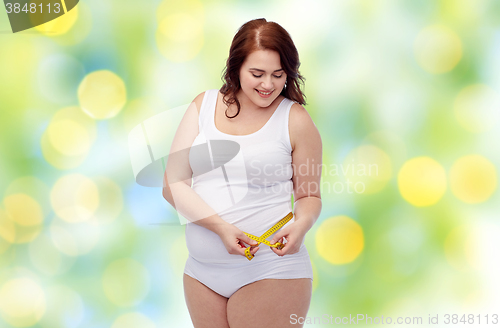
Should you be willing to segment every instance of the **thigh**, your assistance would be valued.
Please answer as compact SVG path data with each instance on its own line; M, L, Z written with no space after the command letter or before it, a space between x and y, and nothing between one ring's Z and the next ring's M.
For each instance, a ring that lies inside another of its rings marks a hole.
M228 299L218 294L197 280L184 273L183 282L186 302L194 327L197 328L229 328L226 309Z
M291 314L297 314L295 318L300 317L306 317L310 305L312 290L312 281L308 278L301 278L299 279L264 279L244 286L234 293L229 299L227 305L227 316L230 327L242 328L251 327L302 327L302 325L292 324L290 318Z

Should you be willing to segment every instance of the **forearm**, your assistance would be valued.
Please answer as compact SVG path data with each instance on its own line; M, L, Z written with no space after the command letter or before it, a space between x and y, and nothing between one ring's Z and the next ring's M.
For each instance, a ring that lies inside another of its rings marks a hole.
M177 182L164 187L163 193L164 198L183 216L190 222L195 223L208 229L217 234L220 234L222 228L230 224L225 221L188 185L182 182Z
M318 218L321 212L322 207L322 203L321 198L314 196L307 196L301 198L294 202L294 212L295 222L299 222L303 225L306 232L310 230Z

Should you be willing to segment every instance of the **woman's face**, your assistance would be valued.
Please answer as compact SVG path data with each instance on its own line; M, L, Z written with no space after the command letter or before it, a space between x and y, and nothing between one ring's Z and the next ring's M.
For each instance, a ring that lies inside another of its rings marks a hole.
M240 92L239 100L245 103L249 100L259 107L269 107L280 94L284 86L287 77L281 65L280 56L276 51L268 50L258 50L249 54L242 65L239 76L241 88ZM240 99L242 98L249 98L247 99Z

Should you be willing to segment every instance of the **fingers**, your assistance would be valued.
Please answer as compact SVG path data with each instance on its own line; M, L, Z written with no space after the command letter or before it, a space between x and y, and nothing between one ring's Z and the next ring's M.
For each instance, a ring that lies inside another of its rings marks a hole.
M257 246L257 242L246 235L244 234L239 238L242 240L247 244L251 246Z
M255 247L253 245L250 249L250 253L253 255L255 255L255 253L259 250L259 246ZM246 247L245 248L241 248L238 250L238 254L246 257L245 251Z
M282 249L281 250L275 247L270 247L273 252L277 255L279 256L283 256L289 254L293 254L299 252L300 248L300 245L296 245L295 246L293 242L287 241L284 237L278 241L284 245Z
M238 244L239 248L236 250L236 254L238 254L246 257L245 251L248 246L241 240L238 240ZM253 256L259 249L259 247L257 246L250 245L250 252ZM256 245L257 244L256 242L254 243L252 239L252 244Z
M286 242L286 238L285 237L281 237L275 236L274 237L270 242L271 244L275 244L277 242L284 243Z
M274 243L279 242L283 244L284 244L281 250L275 247L271 247L271 248L275 254L280 255L278 256L283 256L288 249L285 250L286 245L287 246L283 239L285 238L283 237L282 237L278 239L277 238L273 238L273 240L271 240L271 244L276 244Z
M286 247L286 243L285 246L280 250L274 247L269 247L271 248L273 252L279 256L283 256L287 253L288 249Z
M283 243L283 241L284 237L279 237L275 235L274 238L271 239L270 243L273 245L278 242ZM282 249L282 250L277 249L279 248L274 247L270 247L273 252L280 256L282 256L285 254L282 254L284 249L284 245Z
M293 252L288 249L289 248L284 247L284 248L280 250L276 248L272 248L273 252L277 255L281 257L285 255L293 254L299 252L297 251Z

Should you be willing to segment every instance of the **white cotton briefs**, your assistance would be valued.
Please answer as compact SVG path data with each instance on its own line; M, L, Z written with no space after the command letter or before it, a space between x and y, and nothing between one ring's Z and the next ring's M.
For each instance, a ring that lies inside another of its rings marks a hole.
M229 135L218 130L215 125L215 107L219 90L213 89L205 92L199 116L199 132L190 151L189 160L193 173L193 189L224 220L253 235L260 236L291 211L291 197L293 190L291 160L291 148L288 127L289 111L294 102L285 97L265 125L257 132L247 135ZM186 227L186 242L189 253L184 272L225 297L229 297L242 286L261 279L271 278L276 279L313 278L310 259L305 245L301 244L300 252L279 257L267 246L262 243L254 258L250 262L245 256L229 254L219 236L211 231L195 223L187 222ZM294 222L294 217L284 227Z

